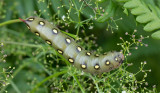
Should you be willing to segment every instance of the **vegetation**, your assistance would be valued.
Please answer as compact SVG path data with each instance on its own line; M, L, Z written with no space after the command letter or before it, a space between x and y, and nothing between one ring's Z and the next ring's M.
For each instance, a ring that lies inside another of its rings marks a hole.
M68 93L73 92L80 92L84 93L88 92L109 93L133 93L137 92L144 93L148 92L151 93L155 93L160 91L160 75L158 71L160 70L159 66L160 66L159 60L160 46L159 40L155 40L160 38L160 0L11 0L1 0L0 7L0 93L43 93L66 92ZM45 43L42 39L36 36L28 30L24 23L23 23L17 18L22 18L24 19L31 16L39 16L55 24L66 34L80 41L79 43L88 50L99 53L112 50L123 51L125 56L125 60L120 68L110 72L99 75L93 75L82 71L69 64L68 62L51 47Z

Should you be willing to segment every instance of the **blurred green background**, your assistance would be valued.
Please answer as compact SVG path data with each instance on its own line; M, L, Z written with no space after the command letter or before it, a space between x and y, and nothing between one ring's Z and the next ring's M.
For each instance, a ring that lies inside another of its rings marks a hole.
M97 50L97 47L93 45L97 45L103 49L103 51L109 51L114 50L118 51L122 50L122 47L117 45L117 43L122 43L121 37L126 41L131 41L130 36L125 35L126 31L130 34L132 34L136 28L135 36L138 37L142 35L146 37L151 35L151 32L146 32L143 30L144 24L137 23L135 19L136 17L131 14L128 9L128 16L124 11L123 2L117 2L122 0L92 0L94 1L88 0L34 0L0 0L0 23L11 20L20 18L24 19L31 16L39 16L57 25L61 30L66 31L72 34L78 34L79 38L80 36L84 42L88 44L92 41L97 42L90 45L85 45L86 48L90 50ZM66 65L55 57L46 57L52 51L49 51L51 47L50 47L41 39L32 34L26 27L24 23L16 23L5 25L0 27L0 43L5 45L1 48L0 72L5 68L10 68L7 70L11 71L15 66L15 69L11 74L16 77L10 81L12 83L6 87L1 86L1 89L5 89L10 93L17 93L18 87L22 93L29 91L31 87L35 86L35 83L42 80L46 77L46 68L48 72L58 67L65 67ZM140 63L146 61L147 63L144 69L151 69L151 73L148 73L146 80L149 84L147 88L150 89L156 84L157 91L160 91L160 71L160 54L160 40L155 40L150 37L143 40L143 43L147 44L148 46L143 45L138 47L138 49L134 49L136 45L130 48L131 56L127 56L127 63L133 63L133 66L127 68L127 72L136 73L139 69ZM114 12L103 22L98 22L95 18L95 14L98 19L102 14L104 14L107 9L106 7L109 6L111 1L113 1L114 5ZM145 2L143 4L160 7L160 0L140 0ZM47 86L44 85L43 88L40 88L41 93L47 92ZM137 80L142 79L142 75L140 74L136 76ZM34 59L35 55L38 55L37 59ZM91 37L92 33L96 39ZM78 12L76 8L81 9ZM37 62L37 61L43 62L41 64ZM11 78L10 74L7 78ZM52 82L57 80L55 78ZM108 31L105 30L109 27ZM57 71L61 71L59 68ZM6 53L7 57L4 56ZM55 54L55 52L52 53Z

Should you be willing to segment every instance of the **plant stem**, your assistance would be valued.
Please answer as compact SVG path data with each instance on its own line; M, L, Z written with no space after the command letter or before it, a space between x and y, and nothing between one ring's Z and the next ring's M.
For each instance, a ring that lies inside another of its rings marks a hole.
M85 92L79 81L75 75L73 74L74 79L75 79L79 86L82 92L82 93L86 93Z
M18 42L6 41L0 41L1 42L5 43L6 44L12 44L25 46L32 47L41 47L41 45L30 44Z
M23 22L22 21L18 19L13 19L15 20L11 20L1 23L0 22L0 27L6 25L19 22Z
M101 92L99 88L97 81L98 83L98 81L94 79L95 78L91 75L89 75L92 79L93 80L95 85L96 85L97 91L98 93L102 93Z
M10 79L10 83L17 93L21 93L16 84L11 80Z
M38 88L40 86L47 81L52 78L57 77L60 75L67 73L67 71L61 71L63 72L59 72L52 75L46 78L37 84L31 91L31 93L35 93L35 92Z

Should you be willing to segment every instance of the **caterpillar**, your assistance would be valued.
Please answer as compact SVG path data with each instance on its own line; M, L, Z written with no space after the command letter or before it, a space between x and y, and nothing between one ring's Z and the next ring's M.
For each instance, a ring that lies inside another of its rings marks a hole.
M117 51L111 52L107 52L109 53L101 55L95 54L95 55L88 51L84 49L84 48L77 44L75 40L69 36L63 33L55 26L49 22L41 18L37 17L30 17L25 20L20 18L20 20L24 22L27 26L29 30L34 33L38 36L45 40L47 44L51 45L54 49L56 49L58 53L62 55L72 64L77 68L80 69L82 69L82 71L91 73L92 74L99 74L104 72L108 72L114 69L119 67L123 62L124 58L124 55L120 52L115 52Z

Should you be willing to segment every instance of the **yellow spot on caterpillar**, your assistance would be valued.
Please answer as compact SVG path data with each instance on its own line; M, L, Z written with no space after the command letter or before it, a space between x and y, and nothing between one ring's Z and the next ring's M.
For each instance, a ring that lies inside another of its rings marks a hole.
M106 65L109 65L110 63L111 62L107 60L106 63Z
M75 61L71 58L69 58L68 61L72 63Z
M103 55L107 55L106 51L104 54L103 52Z
M29 18L28 21L33 21L35 19L33 18Z
M99 54L95 54L96 57L99 57Z
M58 33L57 29L54 29L52 30L54 34L57 34Z
M101 67L99 65L95 65L94 67L95 69L99 69Z
M46 39L46 43L50 45L51 45L51 42L47 40Z
M63 51L62 51L58 49L58 51L57 49L58 53L63 54Z
M78 46L77 49L79 52L82 51L82 48Z
M37 32L34 33L38 36L39 36L41 35Z
M85 53L89 56L92 54L89 52Z
M38 23L42 26L44 26L46 24L42 21L41 21Z
M27 27L30 31L30 28L27 24Z
M66 41L68 44L72 42L71 41L69 38L66 38Z
M82 64L81 66L84 70L87 66L85 64Z
M115 57L115 61L118 61L118 59L119 58Z

